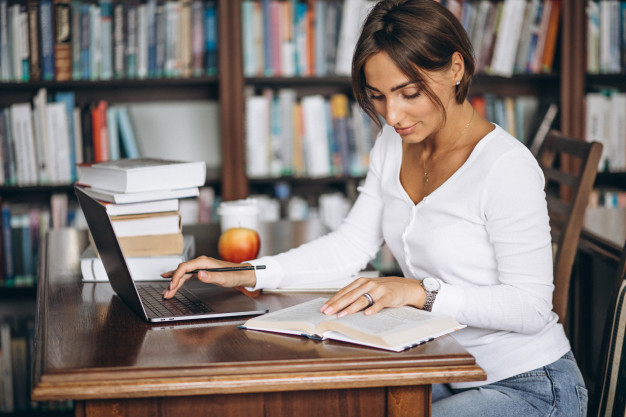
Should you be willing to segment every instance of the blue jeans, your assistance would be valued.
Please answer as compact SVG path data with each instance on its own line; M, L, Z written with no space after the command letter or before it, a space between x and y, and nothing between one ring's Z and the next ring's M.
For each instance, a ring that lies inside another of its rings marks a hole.
M587 390L571 350L552 364L490 384L470 389L453 389L445 384L434 384L432 392L433 400L432 417L458 417L462 416L499 417L535 416L558 417L584 417L587 413Z

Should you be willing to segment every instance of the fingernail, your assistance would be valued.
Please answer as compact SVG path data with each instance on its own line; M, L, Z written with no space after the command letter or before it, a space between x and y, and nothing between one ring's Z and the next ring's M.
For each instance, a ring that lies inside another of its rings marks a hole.
M347 313L345 311L341 311L337 316L337 318L340 318L346 315Z

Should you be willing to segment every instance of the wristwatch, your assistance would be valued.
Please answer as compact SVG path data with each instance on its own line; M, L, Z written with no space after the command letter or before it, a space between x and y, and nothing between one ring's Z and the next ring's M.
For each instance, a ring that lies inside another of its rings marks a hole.
M427 311L431 311L436 297L441 286L440 282L436 279L432 277L427 277L422 280L421 284L425 291L426 295L426 299L422 308L423 310Z

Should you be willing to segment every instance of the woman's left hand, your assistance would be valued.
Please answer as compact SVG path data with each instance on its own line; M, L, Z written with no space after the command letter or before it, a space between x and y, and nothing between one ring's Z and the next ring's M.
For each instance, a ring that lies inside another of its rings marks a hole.
M327 315L338 313L339 318L365 309L364 314L369 315L374 314L386 307L397 307L408 305L419 308L423 307L425 296L420 280L398 277L361 278L357 279L339 291L322 306L321 312ZM371 307L368 298L363 294L369 294L373 301Z

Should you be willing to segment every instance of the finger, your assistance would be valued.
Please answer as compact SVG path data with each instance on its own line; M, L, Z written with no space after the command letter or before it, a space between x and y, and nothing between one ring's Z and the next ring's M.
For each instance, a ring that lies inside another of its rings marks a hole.
M338 312L342 312L350 306L357 305L347 310L350 313L359 311L368 306L370 302L362 295L365 293L372 293L372 284L367 284L365 285L361 285L355 288L333 301L329 300L327 308L322 311L325 314L329 315Z
M370 308L374 306L374 304L370 305L369 299L362 295L362 296L358 297L354 302L343 309L337 314L338 318L342 317L362 311Z
M325 312L331 305L335 305L338 301L352 293L357 292L355 293L359 295L367 291L364 289L360 290L358 289L367 284L368 279L364 278L359 278L338 291L321 307L320 311ZM335 311L339 311L334 308L333 307L333 311L326 314L331 314Z

